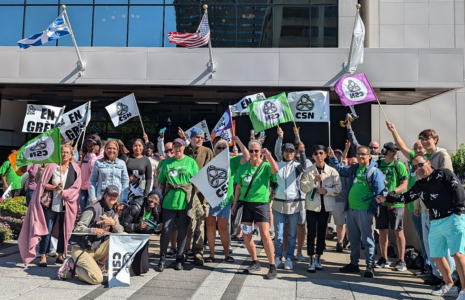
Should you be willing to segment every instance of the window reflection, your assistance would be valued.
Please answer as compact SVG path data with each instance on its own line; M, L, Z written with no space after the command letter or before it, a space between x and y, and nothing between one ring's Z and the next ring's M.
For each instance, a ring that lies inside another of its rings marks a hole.
M164 35L164 47L176 47L176 44L170 43L169 44L168 35L169 32L190 32L192 33L196 31L199 25L201 19L200 10L200 6L185 6L180 5L176 6L165 6L165 22L164 26L165 30Z
M310 24L310 18L309 7L275 6L273 10L273 47L309 47L310 43L310 34L309 30Z
M59 8L56 6L30 6L26 8L26 19L24 33L25 38L38 33L48 28L49 25L57 18L59 13L58 10ZM56 46L56 41L50 41L42 46Z
M337 6L331 6L315 5L311 7L311 47L337 47L338 43L338 13Z
M126 46L127 32L127 16L128 10L127 6L95 6L94 25L93 46L111 46L122 47Z
M0 11L0 28L8 28L8 30L0 30L0 46L12 46L17 45L17 41L22 39L23 18L24 10L24 6L10 6L8 7L3 7Z
M237 47L271 47L272 31L271 6L238 6L237 17Z
M58 4L58 0L27 0L27 4Z
M76 39L78 46L91 46L92 30L92 6L67 6L67 12L73 33ZM58 46L73 46L72 38L64 38L59 40L58 41Z
M162 47L163 23L163 7L159 6L133 6L130 8L129 21L129 40L128 47Z
M208 14L211 33L211 37L212 47L236 47L236 17L235 6L219 5L211 5L208 9Z

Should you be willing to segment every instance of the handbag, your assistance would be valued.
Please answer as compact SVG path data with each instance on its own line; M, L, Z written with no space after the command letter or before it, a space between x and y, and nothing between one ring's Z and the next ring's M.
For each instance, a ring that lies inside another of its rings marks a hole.
M40 202L43 207L47 209L51 209L50 208L53 198L53 191L44 190L43 194L40 197Z

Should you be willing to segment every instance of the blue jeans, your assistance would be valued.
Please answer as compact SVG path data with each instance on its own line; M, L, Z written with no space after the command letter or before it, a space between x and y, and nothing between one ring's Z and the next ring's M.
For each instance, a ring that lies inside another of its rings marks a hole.
M424 259L424 266L430 266L430 264L429 257L424 244L423 234L422 225L422 220L421 216L416 216L413 212L412 214L412 219L414 226L416 232L419 238L420 242L421 249L422 255Z
M89 196L88 190L81 190L80 193L80 208L82 213L84 210L90 203L88 202Z
M360 210L348 209L347 214L348 240L349 238L351 252L350 257L351 264L358 266L358 262L360 257L361 250L361 246L360 241L364 244L365 250L366 262L367 266L373 266L375 262L375 242L373 234L373 221L368 212L368 210Z
M51 234L57 218L59 218L59 227L58 244L56 252L60 253L64 253L64 212L59 213L48 209L44 209L44 214L48 229L49 234L42 236L40 243L39 250L39 254L45 254L49 252L50 242L51 238Z
M28 189L26 193L26 198L27 206L29 206L29 204L32 198L32 194L34 193L34 190Z
M294 252L296 247L297 231L300 216L300 212L292 214L283 214L275 210L272 210L274 221L273 219L275 234L274 246L275 250L275 255L277 259L281 259L283 257L283 253L284 227L287 222L287 237L288 235L287 244L287 251L286 249L287 258L294 259Z

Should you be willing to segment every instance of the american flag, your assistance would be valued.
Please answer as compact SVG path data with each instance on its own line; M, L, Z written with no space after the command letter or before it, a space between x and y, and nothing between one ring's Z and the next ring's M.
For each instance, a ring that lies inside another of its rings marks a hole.
M195 48L203 46L209 43L210 35L210 30L208 22L208 18L205 13L196 32L197 33L191 33L169 32L168 34L169 42L189 48Z

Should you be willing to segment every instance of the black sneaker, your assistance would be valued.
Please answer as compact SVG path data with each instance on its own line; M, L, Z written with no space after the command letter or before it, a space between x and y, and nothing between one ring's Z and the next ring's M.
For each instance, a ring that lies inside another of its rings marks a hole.
M346 249L347 248L349 244L349 240L345 237L343 241L343 248Z
M350 263L348 264L342 268L341 268L338 270L342 273L358 273L360 272L360 268L357 266Z
M195 255L194 257L194 254L192 250L188 250L187 253L187 258L190 259L194 259Z
M277 275L277 270L275 266L276 265L270 265L269 272L265 276L264 278L269 280L276 279Z
M176 257L176 253L177 253L176 249L171 248L167 251L166 256L168 258L172 258Z
M160 261L156 269L157 272L163 272L165 268L165 261L160 260Z
M376 268L388 268L390 266L390 262L383 257L380 257L380 258L376 264L375 265Z
M424 284L429 285L434 285L434 286L442 284L444 281L441 279L432 274L428 278L424 280Z
M252 261L252 262L249 267L245 269L245 273L252 273L261 271L261 267L259 261Z
M369 278L373 278L375 275L374 266L367 266L366 270L364 274L364 277Z
M339 252L343 252L343 244L341 243L337 243L336 246L336 251Z
M180 257L177 257L176 259L176 263L174 269L178 271L181 270L183 270L184 259L184 255Z

